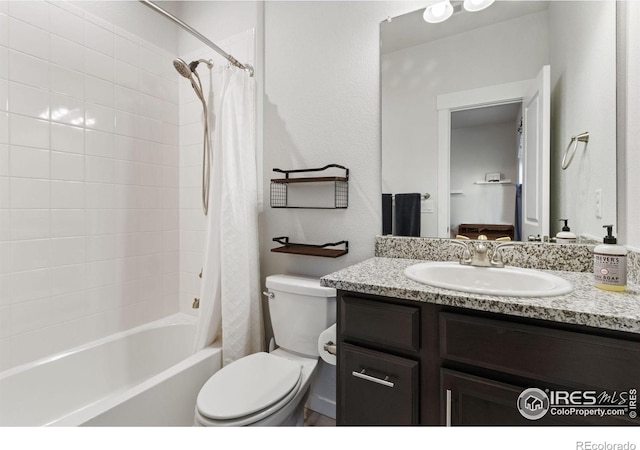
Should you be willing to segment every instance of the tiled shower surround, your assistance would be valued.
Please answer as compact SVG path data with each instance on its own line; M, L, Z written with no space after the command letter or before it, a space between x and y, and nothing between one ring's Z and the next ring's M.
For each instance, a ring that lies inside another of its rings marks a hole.
M0 370L53 353L178 311L179 269L179 139L178 76L171 65L174 56L128 32L62 2L0 2Z

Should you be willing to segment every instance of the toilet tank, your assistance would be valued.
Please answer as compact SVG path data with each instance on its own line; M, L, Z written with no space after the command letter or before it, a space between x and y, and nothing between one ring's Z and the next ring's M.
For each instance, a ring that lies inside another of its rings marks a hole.
M317 344L320 333L336 321L336 289L320 286L320 279L289 275L273 275L266 278L266 286L269 293L269 313L276 344L283 349L309 356L319 357Z

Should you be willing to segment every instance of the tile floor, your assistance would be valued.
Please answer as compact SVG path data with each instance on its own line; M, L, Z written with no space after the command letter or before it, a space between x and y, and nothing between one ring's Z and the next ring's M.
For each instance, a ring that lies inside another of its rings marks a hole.
M320 414L314 411L308 410L310 409L305 409L305 419L304 426L335 426L336 424L335 420L329 417Z

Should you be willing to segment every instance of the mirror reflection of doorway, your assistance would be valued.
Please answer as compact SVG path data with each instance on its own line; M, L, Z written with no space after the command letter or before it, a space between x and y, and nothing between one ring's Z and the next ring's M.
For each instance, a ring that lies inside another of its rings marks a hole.
M450 210L453 199L456 195L465 196L464 192L451 183L451 146L452 132L451 121L456 112L516 103L521 103L522 130L521 181L522 191L520 196L521 202L517 207L523 211L514 222L514 229L519 229L521 224L520 240L526 240L531 236L549 236L550 162L550 67L546 64L535 79L490 86L471 90L439 95L437 100L439 117L438 122L439 135L438 156L438 233L440 237L456 237L456 230L452 226ZM471 181L482 185L483 181L490 184L498 172L498 185L503 177L498 171L486 172L484 177ZM502 205L490 204L485 207L489 210L500 209Z
M450 162L450 185L451 189L450 218L451 237L462 235L473 239L484 230L494 237L506 237L520 241L521 233L521 211L519 195L523 177L522 126L522 101L510 103L453 111L451 117Z

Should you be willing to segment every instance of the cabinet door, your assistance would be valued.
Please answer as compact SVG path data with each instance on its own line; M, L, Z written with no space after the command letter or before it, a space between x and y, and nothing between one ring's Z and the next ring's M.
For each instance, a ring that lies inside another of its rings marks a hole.
M443 425L454 426L468 425L473 426L494 425L498 426L509 425L525 426L538 425L568 425L570 419L547 415L537 420L530 420L522 416L517 408L517 399L522 392L523 388L467 374L446 369L441 369L441 415Z
M339 352L339 372L338 425L413 425L418 423L419 391L419 364L415 361L343 343Z

